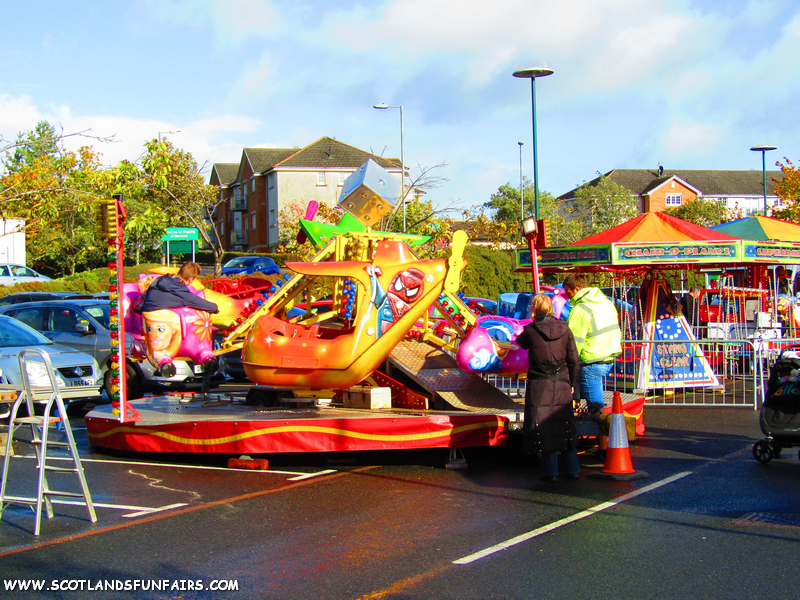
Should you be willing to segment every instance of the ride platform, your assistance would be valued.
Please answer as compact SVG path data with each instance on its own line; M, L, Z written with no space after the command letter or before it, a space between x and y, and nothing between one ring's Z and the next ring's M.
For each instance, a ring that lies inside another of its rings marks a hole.
M97 406L85 416L90 443L97 446L116 450L150 452L255 454L268 453L353 451L397 449L452 448L479 446L505 446L511 418L498 414L477 414L468 412L403 409L355 409L339 406L310 403L296 408L249 406L241 394L218 393L214 394L181 394L149 397L129 402L142 417L141 421L120 423L109 405Z

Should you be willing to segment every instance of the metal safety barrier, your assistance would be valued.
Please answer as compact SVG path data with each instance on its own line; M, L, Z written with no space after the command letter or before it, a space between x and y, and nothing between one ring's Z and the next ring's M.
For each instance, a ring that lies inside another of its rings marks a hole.
M623 340L622 346L623 351L615 366L617 374L622 369L624 377L608 376L605 382L605 391L617 391L645 396L645 405L666 406L740 407L760 410L766 388L770 366L777 360L784 348L795 346L800 350L800 338L765 338L753 337L745 339L701 339L694 341L682 341L678 343L691 347L685 355L700 359L697 349L702 350L702 359L706 360L710 371L716 377L718 384L699 384L669 378L670 366L660 368L660 373L663 377L654 387L641 388L637 384L641 381L640 370L646 366L641 359L644 348L650 346L651 362L653 354L676 356L672 347L669 352L659 352L659 347L675 346L677 342L657 340ZM506 375L484 374L485 380L511 397L524 398L526 381L525 375L510 376Z

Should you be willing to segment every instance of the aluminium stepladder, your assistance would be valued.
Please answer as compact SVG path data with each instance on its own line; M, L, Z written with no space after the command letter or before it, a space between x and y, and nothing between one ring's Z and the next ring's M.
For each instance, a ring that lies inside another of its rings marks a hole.
M39 536L43 503L48 519L53 517L51 497L82 498L88 512L91 522L96 522L97 518L66 411L61 391L58 384L49 355L43 350L35 348L21 350L18 356L23 384L22 391L14 403L9 418L8 436L0 486L0 520L4 508L10 504L32 505L35 513L35 522L34 535ZM13 437L16 430L22 425L30 425L32 440L37 460L38 478L37 492L35 497L27 497L7 495L6 490L10 460L12 459ZM46 473L75 473L79 478L81 493L50 489ZM50 383L49 388L33 388L30 384L27 368L27 362L44 363ZM47 464L49 446L68 448L73 466L69 467L59 467ZM63 431L67 442L51 441L49 436L51 425L63 424ZM43 417L35 415L34 404L45 404ZM18 418L17 413L24 401L29 415ZM28 357L37 354L40 360L30 361ZM52 415L54 406L58 415Z

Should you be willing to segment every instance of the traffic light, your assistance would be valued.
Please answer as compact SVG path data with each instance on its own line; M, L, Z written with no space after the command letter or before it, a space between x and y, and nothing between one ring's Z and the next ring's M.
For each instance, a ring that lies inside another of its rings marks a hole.
M536 234L536 247L539 248L550 247L551 243L550 228L549 219L542 219L537 222L538 227Z
M108 239L116 237L117 233L117 215L116 200L111 198L98 199L93 202L97 220L97 231L99 236Z

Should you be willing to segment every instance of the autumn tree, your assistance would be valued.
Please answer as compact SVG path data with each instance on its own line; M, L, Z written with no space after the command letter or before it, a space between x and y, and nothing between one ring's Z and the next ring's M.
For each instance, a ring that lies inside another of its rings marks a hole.
M5 172L0 180L0 216L18 218L25 221L26 249L30 263L46 265L54 274L73 274L78 266L99 259L104 251L96 232L96 224L92 204L97 197L94 181L101 170L98 156L88 147L82 147L76 152L66 151L51 125L44 121L39 123L34 131L20 135L12 151L8 150L4 162Z
M800 170L787 158L785 158L785 164L779 161L775 163L781 170L784 177L780 180L773 180L775 183L773 190L776 195L780 197L784 204L783 209L773 211L773 216L780 219L800 223Z
M158 238L162 237L167 226L185 226L197 228L202 239L212 250L215 260L215 270L219 275L224 252L218 232L212 225L212 214L221 202L217 187L205 184L205 180L190 152L175 148L166 138L149 140L145 145L146 152L141 162L141 172L138 177L127 184L135 190L136 185L142 185L141 195L137 200L140 205L131 218L131 227L135 226L139 232Z

